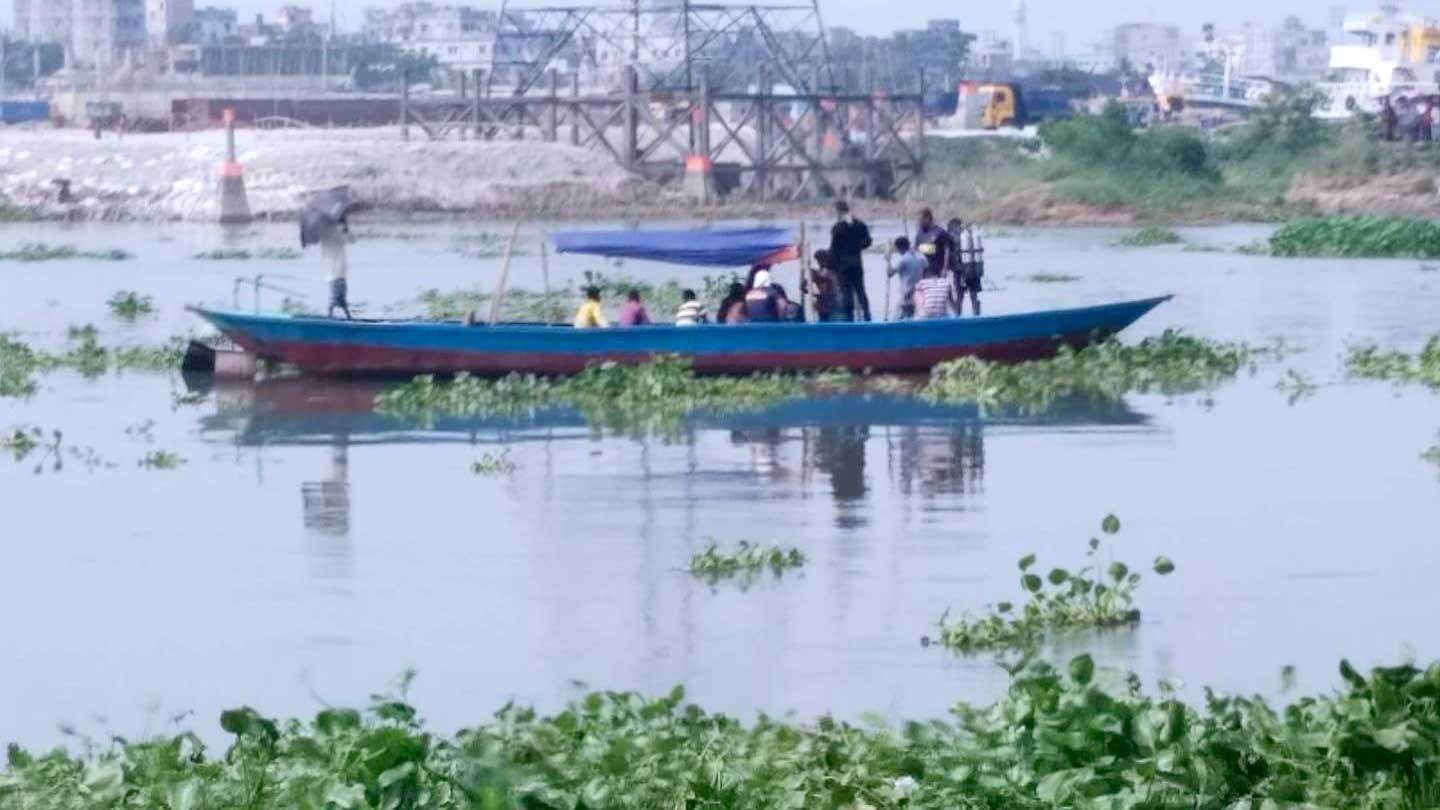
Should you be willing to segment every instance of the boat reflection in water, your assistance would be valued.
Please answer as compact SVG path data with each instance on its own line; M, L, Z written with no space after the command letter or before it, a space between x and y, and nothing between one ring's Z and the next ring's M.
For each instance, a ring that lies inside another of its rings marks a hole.
M761 483L783 497L808 497L803 493L828 493L836 509L836 529L858 529L870 523L868 503L876 485L903 501L944 502L952 509L984 491L986 430L1146 425L1148 419L1119 402L1066 401L1037 416L1012 409L982 409L972 404L937 404L899 394L851 392L797 399L753 411L734 413L693 412L674 433L658 438L612 437L609 441L650 443L689 447L691 456L683 474L697 484L709 482L718 493L739 482L748 492ZM350 527L349 448L373 445L469 444L473 445L590 442L603 435L571 407L546 408L518 417L436 417L426 425L375 412L373 402L385 383L291 378L252 383L218 382L214 413L201 417L202 435L246 447L330 447L330 475L302 487L306 529L320 534L347 535ZM728 437L728 446L749 449L749 464L737 469L733 455L717 460L699 446L712 447L716 435ZM553 487L553 474L547 470L542 486ZM191 384L205 390L211 383L198 380Z

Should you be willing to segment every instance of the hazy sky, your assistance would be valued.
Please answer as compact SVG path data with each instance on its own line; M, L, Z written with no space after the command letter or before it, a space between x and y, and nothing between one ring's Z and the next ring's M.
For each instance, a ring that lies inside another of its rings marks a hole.
M1107 28L1126 21L1169 22L1196 31L1204 22L1215 22L1223 28L1250 20L1263 24L1274 24L1289 14L1296 14L1315 25L1326 25L1331 7L1345 4L1353 11L1372 9L1378 2L1335 3L1328 0L1208 0L1204 2L1169 3L1152 0L1028 0L1032 45L1047 48L1054 32L1063 32L1070 51L1098 39ZM932 16L960 17L966 29L977 32L988 29L1009 33L1015 0L981 0L963 3L952 0L820 0L827 25L843 25L878 32L921 25ZM401 0L335 0L343 27L357 25L365 7L397 5ZM270 17L283 0L197 0L197 5L231 5L248 17L260 11ZM1440 16L1440 0L1411 0L1405 7L1414 12ZM571 5L573 0L513 0L516 6ZM323 16L328 14L329 0L298 0L299 5L310 5ZM482 7L499 5L499 0L439 0L443 2L463 2ZM1 0L8 25L13 0Z

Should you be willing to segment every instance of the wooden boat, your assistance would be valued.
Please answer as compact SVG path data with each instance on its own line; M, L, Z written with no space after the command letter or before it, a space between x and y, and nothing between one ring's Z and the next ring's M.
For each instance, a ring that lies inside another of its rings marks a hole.
M573 374L596 362L639 363L663 354L689 357L699 373L842 369L924 373L940 362L967 356L1000 361L1021 361L1051 357L1063 343L1077 348L1121 331L1167 300L1169 296L1080 308L974 318L876 323L762 323L679 327L667 325L598 329L536 324L465 325L459 322L347 320L280 315L262 315L199 309L193 311L257 358L291 364L308 373L332 375L383 375L469 372L485 376L510 373Z
M574 374L597 362L639 363L663 354L689 357L698 373L841 369L923 373L941 362L969 355L1008 362L1050 357L1062 343L1077 347L1121 331L1169 298L1161 297L1082 308L975 318L877 323L763 323L687 326L661 325L605 329L577 329L568 325L499 323L483 325L415 320L334 320L328 318L250 314L202 309L193 310L256 358L291 364L308 373L334 375L384 375L468 372L490 376L509 373ZM729 228L584 231L554 234L559 252L714 268L772 264L799 259L805 253L784 228ZM502 297L509 264L507 260L496 299Z

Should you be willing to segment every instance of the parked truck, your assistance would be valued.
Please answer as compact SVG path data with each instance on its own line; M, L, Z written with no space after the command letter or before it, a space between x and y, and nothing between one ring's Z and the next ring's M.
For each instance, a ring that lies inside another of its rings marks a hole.
M993 83L975 84L961 84L958 96L957 113L965 118L967 126L992 130L1004 127L1022 128L1050 120L1069 118L1075 114L1074 102L1081 97L1076 91L1051 88L1026 88L1017 83Z

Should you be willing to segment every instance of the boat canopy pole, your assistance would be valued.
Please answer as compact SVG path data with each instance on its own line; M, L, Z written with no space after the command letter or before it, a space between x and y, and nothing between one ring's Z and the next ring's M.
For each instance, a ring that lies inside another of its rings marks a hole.
M502 311L503 301L506 294L511 263L520 228L520 223L517 219L512 229L504 254L501 272L492 301L489 323L492 327L497 324Z

